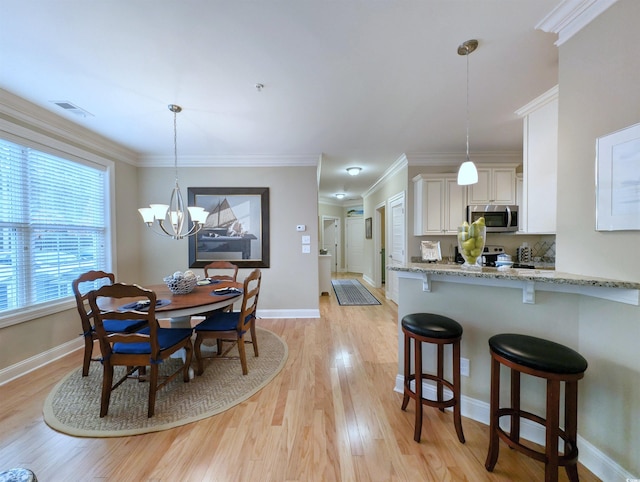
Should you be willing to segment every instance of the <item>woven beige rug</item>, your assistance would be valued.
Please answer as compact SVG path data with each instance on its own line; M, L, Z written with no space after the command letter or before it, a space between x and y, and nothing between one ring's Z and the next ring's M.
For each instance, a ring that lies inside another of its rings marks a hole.
M55 430L78 437L120 437L165 430L216 415L247 399L269 383L281 370L286 362L288 351L286 343L279 337L270 331L257 327L257 335L260 357L253 357L253 347L247 345L248 374L243 377L239 360L205 360L205 370L203 376L196 376L186 384L180 376L158 392L155 407L155 416L147 418L148 385L133 379L129 380L112 392L108 415L103 418L99 417L102 378L102 365L92 362L89 376L81 377L81 366L70 373L56 385L45 401L43 412L45 422ZM180 360L168 359L160 366L168 369Z

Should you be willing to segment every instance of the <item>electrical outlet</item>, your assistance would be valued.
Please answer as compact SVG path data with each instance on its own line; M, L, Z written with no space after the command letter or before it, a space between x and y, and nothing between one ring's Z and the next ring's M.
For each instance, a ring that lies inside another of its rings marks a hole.
M460 363L461 376L469 377L470 375L470 360L465 358L461 358Z

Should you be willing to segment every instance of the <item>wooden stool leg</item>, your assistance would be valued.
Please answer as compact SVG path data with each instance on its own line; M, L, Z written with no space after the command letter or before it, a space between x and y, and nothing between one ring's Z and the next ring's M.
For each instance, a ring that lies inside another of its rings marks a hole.
M461 394L460 355L460 340L454 342L452 351L453 353L453 396L455 400L455 403L453 407L454 417L454 423L457 435L461 443L465 443L465 440L462 428L461 419Z
M510 439L515 442L519 442L520 436L520 401L521 373L517 370L511 369L510 379L511 387L511 407L514 411L511 416Z
M437 390L437 401L442 403L443 399L443 387L442 381L444 377L444 345L438 343L437 348L437 376L438 378L436 386ZM443 408L438 408L442 413L446 410Z
M565 432L570 445L570 450L577 446L577 414L578 392L578 385L577 381L565 382ZM576 461L565 466L568 477L571 482L579 482L577 467L577 455L576 457ZM565 455L567 452L567 442L565 442Z
M415 419L414 440L420 443L423 411L422 396L422 343L415 339L415 359L414 363L415 379L416 410Z
M560 388L560 381L556 380L547 380L546 428L546 438L545 451L546 455L545 472L545 482L557 482L558 478L559 460L558 445Z
M490 415L489 438L489 448L485 464L485 468L491 473L496 465L499 453L499 440L497 428L499 420L497 415L499 407L500 381L500 363L492 356L491 362L490 401Z
M403 401L401 409L404 411L406 408L410 399L407 390L409 388L410 380L410 363L411 351L410 344L411 340L408 334L405 331L404 338L404 383L405 387Z

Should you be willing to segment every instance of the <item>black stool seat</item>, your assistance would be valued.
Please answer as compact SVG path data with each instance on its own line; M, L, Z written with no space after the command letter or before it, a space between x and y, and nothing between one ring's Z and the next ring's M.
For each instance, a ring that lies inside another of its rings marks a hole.
M444 412L445 408L453 407L454 423L457 435L461 443L465 442L461 421L460 398L460 345L463 329L461 325L448 317L431 313L415 313L405 315L401 321L402 330L404 335L404 395L401 409L405 411L411 398L416 401L414 436L415 442L420 442L422 425L423 405L434 407ZM424 373L423 368L422 343L436 345L436 373ZM444 345L452 345L452 381L445 379L444 372ZM436 388L435 399L424 397L422 387L423 381L435 382ZM414 373L411 372L411 348L412 342L415 348L413 357ZM444 387L450 390L451 396L445 400L444 395Z
M447 317L441 315L429 313L413 313L403 317L402 322L402 327L412 333L423 337L443 339L460 337L463 333L463 329L461 325L455 321Z
M507 360L532 369L557 374L578 374L587 370L587 360L577 352L566 346L547 340L526 335L514 334L498 334L489 339L490 349Z

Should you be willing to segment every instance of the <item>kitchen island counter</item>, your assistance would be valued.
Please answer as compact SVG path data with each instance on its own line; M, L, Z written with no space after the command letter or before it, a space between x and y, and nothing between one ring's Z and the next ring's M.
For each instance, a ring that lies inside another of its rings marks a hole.
M634 282L586 276L542 269L514 269L502 270L490 267L483 267L481 271L477 271L462 269L460 265L433 263L408 263L401 266L388 266L389 270L398 272L398 277L420 278L423 282L423 291L431 291L431 285L433 281L443 281L491 286L519 288L523 289L523 303L535 303L535 291L557 291L582 294L635 305L640 305L640 283Z

